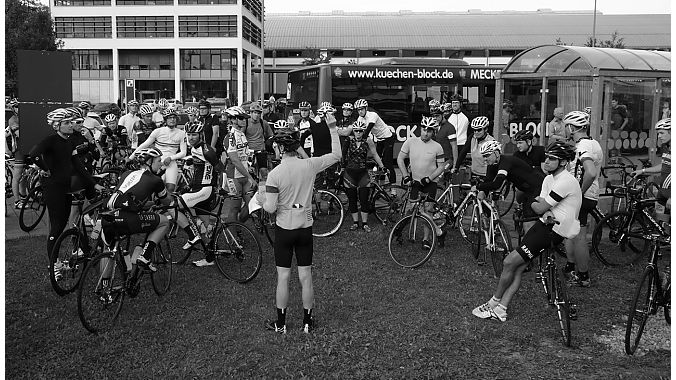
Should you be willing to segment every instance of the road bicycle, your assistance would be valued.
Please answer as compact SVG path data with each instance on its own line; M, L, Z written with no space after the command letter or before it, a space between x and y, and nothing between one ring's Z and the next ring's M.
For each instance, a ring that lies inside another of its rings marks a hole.
M314 187L311 201L313 222L312 229L312 235L316 237L327 237L336 233L340 228L343 222L345 214L344 206L337 195L330 191L326 190L319 190Z
M670 277L669 268L661 275L657 262L660 256L660 251L661 247L670 245L670 237L657 233L642 236L649 244L651 249L650 260L644 270L635 292L633 301L629 311L625 336L625 352L631 356L635 353L645 328L648 318L652 315L656 314L661 306L663 309L666 322L670 325Z
M506 225L500 218L499 212L495 205L501 196L500 191L490 193L490 202L483 199L476 202L476 215L481 215L481 218L477 218L478 226L483 235L483 263L487 261L486 257L490 256L494 272L495 278L499 278L502 272L504 259L512 250L512 243L510 234ZM481 236L476 245L476 257L480 256L480 252L482 249Z

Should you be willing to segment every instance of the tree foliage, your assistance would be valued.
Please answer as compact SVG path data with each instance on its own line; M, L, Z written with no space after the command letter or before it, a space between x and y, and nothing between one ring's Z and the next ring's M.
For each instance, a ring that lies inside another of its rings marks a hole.
M619 37L619 32L616 30L611 34L610 39L602 41L597 39L593 39L590 35L585 43L584 47L585 46L591 47L592 46L596 47L609 48L625 48L624 39L625 38Z
M5 66L6 94L16 96L17 88L17 50L38 50L55 51L63 45L62 41L56 38L53 21L48 7L34 0L6 0L5 5L6 22L5 31Z
M332 56L330 53L325 54L321 53L320 49L306 47L301 54L303 59L303 65L314 65L322 63L330 63Z

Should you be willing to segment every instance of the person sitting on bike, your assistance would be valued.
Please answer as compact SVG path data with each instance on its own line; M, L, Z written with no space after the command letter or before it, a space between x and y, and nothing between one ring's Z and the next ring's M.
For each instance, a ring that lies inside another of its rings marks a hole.
M129 145L133 148L137 148L137 139L134 138L132 142L132 136L134 132L135 126L140 119L140 117L136 115L139 111L139 102L133 99L128 102L127 107L128 113L120 117L118 124L118 131L117 135L121 138L121 145ZM122 139L123 136L126 139Z
M104 127L101 131L101 135L99 139L100 145L104 148L108 148L110 142L116 138L117 123L118 121L116 115L112 113L110 113L104 117Z
M313 222L312 209L313 185L317 174L340 161L341 157L340 143L336 128L335 118L330 114L325 117L331 135L331 152L320 157L313 157L306 159L299 159L296 152L300 145L300 141L296 132L291 130L280 131L273 139L282 147L284 155L280 164L269 172L267 180L263 208L269 213L276 213L275 241L274 248L277 277L276 299L277 315L276 321L266 321L266 328L279 333L286 333L286 311L289 295L289 282L292 259L295 253L298 270L298 274L302 289L303 311L303 332L310 333L314 327L312 312L314 301L314 293L312 281L313 240L312 229ZM261 199L257 195L257 201L261 204Z
M181 159L186 156L187 148L184 131L177 128L178 115L173 107L168 107L165 111L165 126L153 130L147 139L130 155L129 159L134 159L136 152L154 145L162 152L162 163L166 169L165 175L163 177L169 192L174 193L178 177L178 167L176 160Z
M567 262L563 272L570 277L569 284L588 288L591 284L588 271L589 267L589 249L587 239L587 226L588 216L595 208L598 202L600 189L598 180L604 156L603 150L599 142L589 137L589 114L582 111L572 111L565 115L563 121L571 138L576 145L576 156L569 169L579 182L583 196L581 207L579 211L580 233L572 239L566 239L565 243L567 258Z
M670 185L671 177L670 133L671 125L670 118L669 117L658 121L655 126L655 129L658 141L661 145L662 151L661 162L657 165L635 171L631 173L633 175L660 174L660 188L657 195L657 201L660 205L665 206L666 210L670 211L671 201Z
M481 179L486 176L487 165L480 152L480 147L483 143L496 140L492 136L488 134L487 130L489 126L489 121L487 117L484 116L480 116L473 119L470 126L473 131L473 135L469 144L465 144L458 154L458 157L455 163L454 171L457 171L462 164L467 154L471 153L471 173L473 178Z
M423 116L421 123L421 132L420 137L414 136L408 138L403 144L397 158L397 164L403 176L402 182L407 185L413 181L410 195L410 199L418 199L420 191L425 199L423 214L433 220L432 214L436 197L437 185L436 180L450 164L445 165L443 148L433 138L438 129L438 124L435 118ZM428 235L431 231L426 230L423 242L424 249L431 249L431 240ZM445 235L435 224L436 234L443 239ZM410 158L410 173L405 164L405 158Z
M508 304L519 289L523 272L528 262L539 255L551 246L559 244L566 238L572 238L580 232L578 214L582 201L582 193L577 180L567 169L567 165L575 159L575 147L563 141L553 141L546 150L545 170L548 174L543 181L541 193L530 206L534 212L542 217L526 233L522 240L522 245L509 253L503 262L503 269L496 290L490 300L472 310L472 314L480 318L506 321ZM553 225L544 224L550 216L558 223Z
M143 104L140 108L139 114L141 115L141 119L134 124L133 130L131 136L131 147L135 149L139 146L145 142L148 137L157 126L153 121L153 110L152 106L148 104Z
M353 223L349 230L356 230L359 226L360 214L357 205L358 199L360 205L362 222L364 231L370 232L371 230L368 224L369 204L370 186L369 188L370 179L367 166L367 159L369 151L380 169L385 171L383 163L376 151L375 145L371 139L366 139L364 135L366 127L362 121L356 121L351 128L355 137L349 137L348 140L342 148L342 152L344 172L343 182L348 199L349 211L352 216Z
M107 208L114 211L114 220L108 220L103 217L101 238L109 248L113 246L118 236L140 233L150 233L143 245L143 253L138 258L136 263L141 267L156 271L156 267L151 262L153 249L167 233L171 218L171 214L161 214L145 210L145 204L154 194L162 204L169 205L172 200L161 178L162 158L162 152L156 148L142 148L136 152L135 159L140 165L140 169L127 171L122 176L115 190L105 203Z
M529 129L522 129L515 134L513 138L517 148L517 151L513 153L514 157L521 159L529 165L544 175L544 172L542 168L545 158L545 146L534 145L534 135Z

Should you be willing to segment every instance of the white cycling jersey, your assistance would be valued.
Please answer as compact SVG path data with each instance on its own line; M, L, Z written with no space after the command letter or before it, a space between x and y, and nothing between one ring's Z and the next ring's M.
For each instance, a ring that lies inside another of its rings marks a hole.
M393 134L390 126L385 123L376 112L367 111L364 117L359 116L358 120L362 121L367 127L370 123L374 123L371 133L376 139L381 140L388 138Z
M138 147L130 157L130 158L134 158L136 153L141 149L149 147L153 144L158 149L162 152L162 158L171 157L172 161L178 159L185 157L187 150L187 146L184 131L175 127L176 128L170 128L166 126L153 130L145 142Z

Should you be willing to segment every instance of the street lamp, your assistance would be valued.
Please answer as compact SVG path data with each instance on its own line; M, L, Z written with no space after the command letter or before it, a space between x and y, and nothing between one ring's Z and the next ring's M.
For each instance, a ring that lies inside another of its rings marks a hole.
M594 0L594 5L593 24L592 43L592 47L595 47L595 43L596 41L595 37L596 21L597 4L597 0Z

